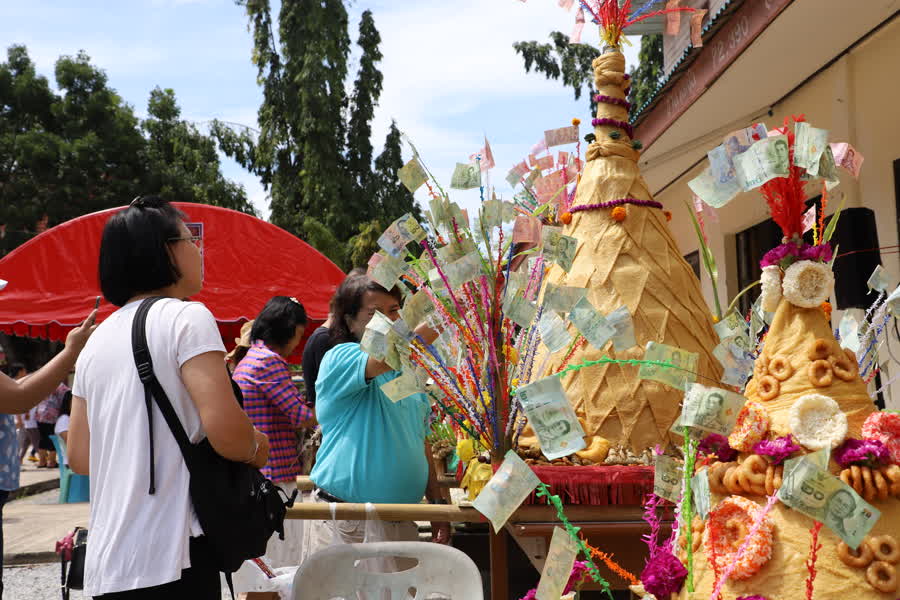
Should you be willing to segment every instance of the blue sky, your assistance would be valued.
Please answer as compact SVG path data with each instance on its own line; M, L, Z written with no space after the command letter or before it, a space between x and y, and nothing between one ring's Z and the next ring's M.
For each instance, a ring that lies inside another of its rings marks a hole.
M574 116L582 119L582 136L590 129L585 98L575 102L572 91L533 72L527 75L511 44L521 40L548 41L551 30L571 32L575 14L559 8L557 0L470 0L401 2L396 0L359 0L350 5L351 39L355 42L358 19L363 10L371 9L382 38L384 88L373 126L373 143L377 156L392 117L411 138L434 174L446 188L456 162L464 162L481 147L484 134L490 141L497 164L490 176L498 194L511 199L512 191L503 179L509 168L524 157L546 129L566 126ZM243 9L229 0L59 0L0 3L0 39L5 47L17 42L26 45L40 72L52 81L53 65L58 56L85 49L94 64L106 70L111 85L143 117L149 92L156 86L174 88L185 118L200 123L216 118L254 126L261 95L250 60L252 43ZM251 199L264 215L268 214L266 195L257 179L227 158L222 164L226 176L244 185ZM478 191L453 191L450 197L469 209L478 204ZM582 41L598 45L597 30L588 24ZM625 49L629 65L635 64L637 47ZM351 58L350 81L356 74L355 56ZM427 198L423 187L416 196L421 202Z

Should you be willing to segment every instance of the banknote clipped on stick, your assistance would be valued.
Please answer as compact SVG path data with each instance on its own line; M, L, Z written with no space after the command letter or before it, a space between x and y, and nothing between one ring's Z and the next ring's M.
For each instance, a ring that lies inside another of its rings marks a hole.
M544 293L543 302L545 310L554 311L560 313L567 313L571 311L578 302L586 296L587 290L581 287L567 286L559 286L547 281Z
M790 159L787 135L776 135L757 141L744 152L734 157L734 161L737 180L743 190L748 191L757 188L776 177L785 177L789 176Z
M371 357L377 360L384 360L388 349L388 344L387 337L392 328L392 322L384 315L377 310L366 327L360 343L362 350Z
M711 492L709 484L708 471L704 468L691 478L691 486L692 500L695 511L695 513L705 520L708 516L711 508Z
M578 240L574 237L563 235L561 227L543 227L542 232L542 240L545 258L559 265L564 271L569 272L573 263L577 248Z
M522 295L508 295L504 303L503 308L505 316L521 326L526 327L530 326L537 312L537 306L528 300Z
M742 191L740 186L737 181L736 177L730 179L723 184L718 181L713 173L711 168L707 168L697 177L688 182L689 187L695 195L708 205L714 208L721 208L727 204Z
M391 401L395 403L415 394L424 392L414 372L410 371L404 370L395 378L380 386L382 391Z
M539 484L540 480L526 463L518 456L514 450L510 450L506 454L502 463L473 503L473 507L488 519L491 523L495 532L499 532L510 517Z
M398 170L397 173L400 180L409 191L413 193L427 181L427 175L424 169L415 156L405 165Z
M538 325L542 341L550 353L555 353L567 347L572 341L572 336L567 332L565 323L559 315L552 311L544 311L541 315Z
M683 485L683 475L684 467L683 463L669 456L657 453L654 457L654 494L678 505L681 498L681 492Z
M583 297L575 305L569 314L570 321L594 348L602 349L617 331L609 325L606 319L590 302L587 298Z
M852 488L807 457L801 457L785 461L783 482L777 497L786 505L822 523L830 529L852 549L856 550L882 515L879 511L862 499Z
M613 345L616 351L622 351L627 350L637 345L632 316L630 312L626 306L621 306L606 316L607 324L614 329L615 332L612 337Z
M454 171L451 177L451 181L450 188L455 189L464 190L478 188L481 186L481 170L477 164L456 163Z
M739 413L747 400L744 396L725 390L694 383L689 385L685 396L680 425L685 426L728 437L733 429Z
M798 122L795 126L795 138L793 164L807 171L812 170L812 175L817 174L822 154L828 146L828 131L811 126L808 122Z
M516 395L538 438L543 454L550 460L565 457L586 447L584 439L585 433L574 411L565 394L559 377L551 376L522 387L517 390Z
M679 348L651 341L646 346L644 360L670 363L672 368L654 364L641 364L638 373L638 378L655 380L677 389L686 389L686 385L696 381L697 368L699 361L699 355Z
M560 600L571 575L572 569L579 550L578 546L568 533L563 528L554 527L549 548L535 595L536 600Z
M426 232L411 214L407 213L402 216L393 222L377 240L378 245L391 256L395 258L399 258L403 255L406 245L411 242L421 242L426 236Z

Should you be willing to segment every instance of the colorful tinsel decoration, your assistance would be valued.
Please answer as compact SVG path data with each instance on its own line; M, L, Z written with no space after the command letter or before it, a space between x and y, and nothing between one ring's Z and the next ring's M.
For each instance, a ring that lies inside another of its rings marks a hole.
M818 550L823 546L818 543L818 534L824 523L816 521L810 530L811 539L811 543L809 556L805 564L809 573L806 583L806 600L813 600L813 586L817 572L815 564L817 559Z

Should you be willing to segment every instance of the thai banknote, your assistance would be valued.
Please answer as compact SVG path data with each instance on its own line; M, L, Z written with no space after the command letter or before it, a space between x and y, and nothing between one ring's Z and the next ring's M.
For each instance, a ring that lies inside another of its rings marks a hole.
M523 160L511 168L506 177L506 181L510 183L511 187L515 187L522 180L520 179L529 173L530 169L527 163Z
M435 225L440 225L449 223L449 201L445 198L436 196L429 201L429 206Z
M814 174L818 173L821 156L828 146L828 130L813 127L808 122L798 122L795 126L795 136L793 164L808 171L812 168Z
M735 181L736 175L731 156L727 152L723 143L708 152L707 154L710 165L710 169L715 182L720 185L727 184Z
M816 169L810 169L808 172L812 175L817 176L825 180L827 190L831 190L839 184L840 180L834 155L831 146L826 146L825 150L822 154Z
M415 157L398 170L398 176L400 180L410 192L415 192L423 184L427 181L427 174L417 158Z
M859 351L860 344L859 329L859 322L851 313L845 312L839 324L838 331L839 331L841 347L848 349L856 353Z
M451 183L450 187L453 189L465 190L481 187L481 172L477 164L456 163L454 171L451 178Z
M541 221L536 217L520 215L516 216L513 231L513 243L540 243L541 239Z
M585 433L574 411L565 394L559 377L550 376L517 389L516 395L538 438L543 454L550 460L567 456L586 447L584 439Z
M605 317L584 297L576 303L569 314L569 320L587 340L593 347L599 350L603 348L617 331L609 325Z
M564 271L569 272L573 263L577 248L578 240L574 237L563 235L560 227L543 227L542 232L542 240L545 258L559 265Z
M732 159L735 155L743 153L755 142L768 136L765 125L760 122L749 127L733 131L723 137L723 145L729 158Z
M654 455L654 488L653 493L658 496L677 504L681 498L681 492L683 485L683 480L684 464L672 457L661 454Z
M566 329L565 322L553 311L545 310L542 314L538 324L541 340L547 348L550 353L555 353L567 347L572 341L572 337Z
M559 170L548 174L538 179L534 183L534 187L537 194L543 203L548 203L554 201L558 201L560 197L565 195L566 177L564 170Z
M760 295L754 302L751 308L751 317L750 328L751 338L753 341L757 340L759 334L766 325L770 324L775 314L762 309L762 296Z
M521 326L526 327L530 326L537 312L537 306L528 300L522 295L517 294L507 296L503 306L505 316Z
M533 168L523 182L526 187L531 188L536 180L541 176L541 168Z
M690 385L685 395L680 425L689 427L724 436L728 436L733 429L739 413L747 400L744 396L720 388L708 387L695 383Z
M559 145L574 143L578 142L578 126L574 125L545 131L544 135L547 148Z
M744 191L752 190L777 177L787 177L789 173L789 150L787 136L777 135L756 142L743 153L735 156L734 161L738 182Z
M638 372L639 378L655 380L675 388L684 390L687 384L695 382L699 355L676 347L650 341L646 347L644 360L670 363L673 367L667 367L651 364L642 364Z
M748 340L747 336L736 336L722 341L713 349L713 355L722 365L724 369L720 381L725 384L742 388L752 372L754 364L754 359L747 349Z
M587 291L585 288L569 286L558 286L548 282L545 288L543 302L545 309L562 313L568 313L580 300L586 296Z
M626 306L621 306L606 316L607 324L616 331L612 338L614 348L618 351L623 351L631 348L637 345L632 316L630 312Z
M454 202L450 202L448 205L448 216L450 221L455 222L459 229L467 229L470 223L469 222L468 213L465 209L461 209L458 204Z
M747 334L747 323L736 311L732 311L713 326L719 337L720 341L737 336L742 336Z
M900 317L900 285L894 291L889 294L886 300L888 307L889 312L895 317Z
M801 222L802 228L802 233L806 233L814 228L816 221L816 206L814 205L803 214Z
M464 283L471 280L481 272L482 265L480 256L476 250L451 263L446 265L444 269L445 274L450 284L451 288L456 289Z
M708 516L711 506L711 491L709 486L708 471L704 468L691 478L691 488L692 502L695 514L699 515L701 519L705 520Z
M881 293L887 293L891 286L892 278L888 272L884 269L882 265L877 265L867 282L867 286L870 291L875 290Z
M371 357L377 360L383 360L387 352L388 343L387 336L392 327L392 322L380 312L376 311L372 318L366 326L365 330L360 343L361 349Z
M742 191L740 186L736 180L731 180L726 183L719 183L713 174L711 168L707 168L697 177L689 181L688 185L694 194L711 207L720 208L726 205L738 194Z
M836 164L847 170L856 178L858 177L862 164L864 160L864 156L860 153L847 142L830 144Z
M405 273L409 266L404 260L390 256L384 256L374 267L369 269L369 276L387 290L391 290L397 283L400 277Z
M381 391L393 402L395 403L415 394L424 392L424 389L421 387L417 377L414 373L407 371L402 371L397 377L380 386Z
M516 216L515 208L513 203L506 201L491 199L493 200L486 200L482 205L481 211L483 223L491 227L497 227L504 223L512 221Z
M568 533L562 528L555 526L535 596L536 600L560 600L571 575L572 568L579 550L578 546Z
M402 255L407 244L411 242L420 242L426 237L426 233L412 215L408 213L402 216L392 223L379 238L376 243L391 256L396 258Z
M436 308L433 302L425 292L419 291L412 295L405 303L400 314L404 321L414 327L423 322L425 318L434 313Z
M801 457L786 462L782 486L778 492L779 499L788 506L826 525L851 548L856 549L881 516L880 512L866 502L848 485L808 459Z
M529 158L530 163L533 168L540 173L545 170L553 168L553 157L550 155L539 157L535 155L530 155Z
M506 455L503 462L473 503L473 507L486 517L492 524L495 532L500 531L509 518L540 482L538 478L527 464L518 456L514 450L509 450Z

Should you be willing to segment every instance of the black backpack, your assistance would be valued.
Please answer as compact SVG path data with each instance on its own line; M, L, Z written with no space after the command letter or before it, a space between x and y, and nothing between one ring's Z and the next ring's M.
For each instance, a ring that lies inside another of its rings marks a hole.
M150 432L150 494L155 494L154 451L152 398L156 401L180 448L190 474L189 490L193 506L208 542L212 563L225 574L230 588L231 582L230 574L238 570L244 561L262 556L272 534L277 531L283 541L286 507L292 507L297 491L290 497L251 465L226 459L218 454L206 438L196 444L191 443L168 398L153 371L153 366L146 340L146 319L150 308L160 297L143 300L134 318L132 329L132 342L135 362L141 380L144 385ZM242 403L241 391L232 380L238 403Z

